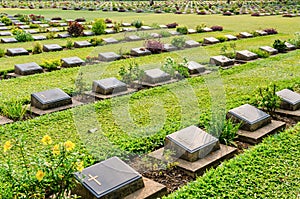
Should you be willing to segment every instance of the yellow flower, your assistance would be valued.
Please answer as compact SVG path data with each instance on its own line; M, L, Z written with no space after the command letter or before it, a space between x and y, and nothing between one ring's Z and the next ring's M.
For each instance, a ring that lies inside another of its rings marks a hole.
M37 178L39 182L42 181L45 175L46 174L42 171L40 170L38 170L36 174L36 178Z
M83 161L79 162L77 162L76 165L76 169L81 172L82 172L83 168L84 170Z
M4 152L5 152L12 148L12 145L10 141L6 141L4 145Z
M52 143L52 140L50 136L49 135L45 135L42 139L43 140L41 140L44 145L48 145Z
M68 142L67 140L64 144L64 148L65 147L67 151L70 151L74 149L75 145L74 143L68 140Z
M55 145L54 146L52 150L53 155L59 155L60 153L59 145L57 144Z

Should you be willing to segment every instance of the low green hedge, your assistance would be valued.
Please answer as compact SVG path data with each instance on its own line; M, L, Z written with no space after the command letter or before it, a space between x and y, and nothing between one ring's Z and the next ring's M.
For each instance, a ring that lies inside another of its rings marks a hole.
M206 198L283 198L294 199L299 198L300 190L300 123L293 128L294 129L287 130L279 134L270 137L264 140L263 143L256 146L242 154L224 163L220 166L218 168L209 170L203 177L198 177L196 181L192 182L166 197L163 198L168 199L180 199L189 198L194 199L199 198L203 199Z

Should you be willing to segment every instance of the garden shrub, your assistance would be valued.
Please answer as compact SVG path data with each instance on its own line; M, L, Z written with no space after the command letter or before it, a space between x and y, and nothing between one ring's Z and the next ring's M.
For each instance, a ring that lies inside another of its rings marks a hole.
M216 36L216 40L217 38L221 43L227 41L228 40L227 37L220 35L221 36Z
M42 44L40 42L36 42L35 44L34 42L32 53L34 54L38 54L43 52Z
M17 32L15 38L18 42L34 41L32 40L34 40L31 34L29 33L24 32L26 31L19 31L21 32Z
M103 44L103 40L104 39L95 37L90 39L90 43L94 46L102 45Z
M7 117L15 121L21 120L24 119L26 112L26 107L23 106L22 102L15 100L14 101L6 102L2 105L1 110L2 114Z
M183 27L178 27L177 26L176 31L182 34L187 34L188 32L188 28L185 26L181 26Z
M11 18L10 20L7 16L3 16L1 19L2 24L3 23L7 26L13 25L12 24Z
M161 53L164 49L164 44L161 42L157 40L146 40L145 43L145 45L144 45L146 49L149 49L147 50L152 51L150 52L154 54Z
M223 31L223 27L221 26L213 26L210 28L214 31Z
M289 40L290 43L294 45L295 45L296 48L299 48L300 46L300 33L298 32L297 31L294 35L294 38Z
M177 63L173 58L170 57L166 58L164 63L160 69L167 73L171 75L173 78L177 77L178 73L180 76L180 78L185 77L189 77L189 72L187 67L188 63L188 60L185 58L184 58L182 63Z
M73 37L77 37L82 35L83 33L84 27L80 24L77 22L71 22L70 21L69 26L67 30L69 34Z
M169 28L175 28L179 25L175 22L173 23L171 23L166 25L168 29Z
M277 49L279 53L282 53L287 51L287 46L285 45L285 41L282 41L278 39L276 40L275 40L273 44L273 48Z
M179 48L183 48L185 45L185 41L187 40L183 37L175 37L171 40L171 44L176 47Z
M43 60L45 61L41 64L39 65L42 67L48 70L48 71L57 70L59 66L60 67L61 66L61 62L58 58L58 60Z
M46 36L47 39L54 39L55 38L55 34L57 33L53 32L48 32Z
M143 22L139 20L136 20L132 22L132 26L136 27L138 29L142 27L143 23Z
M5 55L5 50L1 48L0 49L0 57L4 57Z
M100 35L105 33L106 25L104 20L102 19L95 19L95 21L92 26L92 30L96 35Z
M250 49L250 51L258 55L259 58L267 58L271 55L269 53L260 49Z
M198 33L200 33L204 32L204 28L208 27L207 26L206 24L199 24L201 25L197 25L195 28L197 32Z
M171 35L171 33L165 30L162 30L158 33L163 37L170 37Z
M69 49L71 49L74 45L72 40L70 39L68 39L66 44L66 48Z
M273 34L278 34L277 30L273 28L270 28L262 30L268 33L268 35Z
M121 77L121 81L129 85L133 84L133 82L137 80L140 81L143 77L145 73L144 74L144 70L140 69L138 64L134 62L130 62L129 65L128 69L124 66L121 67L118 73Z

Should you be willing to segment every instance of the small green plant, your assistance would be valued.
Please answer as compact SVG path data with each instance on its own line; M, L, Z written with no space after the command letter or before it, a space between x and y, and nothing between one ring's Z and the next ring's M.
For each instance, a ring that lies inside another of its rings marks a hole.
M12 24L11 18L10 20L7 16L6 16L2 16L2 17L0 21L6 25L7 26L13 25Z
M24 32L26 31L20 31L19 33L18 31L15 37L15 39L19 42L33 41L34 40L31 34L29 33Z
M294 44L296 48L300 48L300 32L296 32L294 35L294 38L289 40L289 43L293 44L293 46Z
M17 27L12 27L11 31L13 35L16 35L24 31L22 30Z
M143 22L139 20L136 20L132 22L132 26L136 27L138 29L142 27L143 26Z
M176 47L179 48L183 48L185 45L185 41L187 40L183 37L175 37L171 40L171 44Z
M181 27L178 27L177 26L176 31L182 34L187 34L188 32L188 28L185 26L179 26Z
M258 93L257 93L255 102L254 102L257 107L262 109L268 113L272 116L274 115L276 109L279 108L280 104L280 99L276 94L276 90L277 86L274 84L270 84L269 86L265 87L261 87L258 89Z
M226 44L221 47L220 51L221 55L223 55L227 57L232 59L235 58L236 52L236 47L235 43L231 43L229 46L229 48Z
M269 53L260 49L250 49L250 51L258 55L259 58L267 58L271 55Z
M95 37L90 39L90 43L94 46L98 46L103 44L103 40L104 39Z
M113 29L116 33L119 33L121 30L121 24L117 22L114 22Z
M221 43L227 41L228 40L227 37L226 37L222 35L218 36L216 36L216 40L217 38Z
M238 124L234 123L231 119L224 121L224 125L221 133L219 139L220 143L227 145L235 145L234 140L237 136L237 132L240 127L241 124Z
M0 57L4 57L5 55L5 50L1 48L0 49Z
M171 35L171 33L165 30L161 30L159 34L162 36L160 37L170 37Z
M73 46L74 45L72 40L70 39L68 39L66 44L66 48L69 49L71 49Z
M77 79L75 81L75 85L76 89L75 90L75 94L77 94L82 95L84 92L85 90L86 92L87 84L88 83L84 82L83 73L81 72L79 72Z
M283 53L287 51L287 46L285 45L285 41L282 41L278 39L276 40L275 40L273 44L273 48L274 48L278 50L278 52Z
M75 145L72 141L68 140L62 143L57 143L48 135L46 135L41 139L39 148L40 152L38 156L33 158L27 148L26 142L28 138L19 135L14 138L6 141L3 146L3 154L7 164L2 164L0 170L2 179L6 182L5 192L9 192L12 193L13 198L56 198L61 199L65 198L65 194L69 192L75 186L74 179L74 173L79 171L80 173L84 168L84 159L85 155L81 152L75 150ZM17 168L12 164L11 160L16 154L20 155L19 156L18 164Z
M204 28L208 27L207 26L206 24L199 24L201 25L197 25L195 29L196 29L197 33L200 33L204 32Z
M121 77L123 82L130 85L134 83L133 82L137 80L140 82L144 75L144 70L142 70L140 69L138 64L134 62L130 62L129 65L128 69L124 66L121 67L118 73Z
M34 42L32 53L34 54L38 54L43 52L42 44L40 42L36 42L35 44Z
M15 121L18 121L24 119L26 112L26 107L24 107L22 102L18 101L12 101L8 102L5 102L3 106L1 107L1 111L3 115Z
M57 70L59 66L60 68L61 64L61 61L59 60L43 60L45 61L41 64L39 65L42 67L48 70L49 71Z
M55 38L55 34L57 33L53 32L48 32L46 36L47 39L54 39Z
M102 19L95 19L95 21L92 26L92 30L96 35L100 35L105 33L106 25L104 20Z
M161 70L162 70L169 74L174 78L179 74L182 77L189 77L189 72L187 66L188 66L188 62L187 58L184 58L182 63L177 63L173 58L169 57L167 58L166 58L164 63L161 68Z

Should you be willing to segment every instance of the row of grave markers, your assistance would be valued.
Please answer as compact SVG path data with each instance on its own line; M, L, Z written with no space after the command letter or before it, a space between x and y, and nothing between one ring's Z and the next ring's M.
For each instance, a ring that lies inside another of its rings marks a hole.
M86 168L81 172L75 173L75 176L79 183L74 192L87 199L101 198L157 198L166 194L166 187L143 177L132 168L117 157L113 157ZM193 177L202 175L206 170L219 164L224 160L233 157L237 152L236 148L220 144L218 139L205 131L195 126L190 126L165 136L165 146L147 155L151 157L166 162L170 162L169 154L171 150L172 162L177 162L177 167ZM226 117L231 119L235 122L242 124L238 133L240 140L255 144L261 141L264 137L277 132L285 128L285 123L283 122L272 120L270 115L248 104L229 110ZM281 108L293 112L300 112L300 94L287 89L275 93L282 98Z

